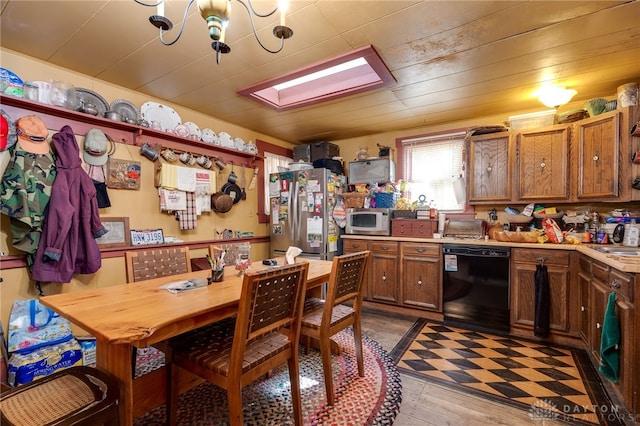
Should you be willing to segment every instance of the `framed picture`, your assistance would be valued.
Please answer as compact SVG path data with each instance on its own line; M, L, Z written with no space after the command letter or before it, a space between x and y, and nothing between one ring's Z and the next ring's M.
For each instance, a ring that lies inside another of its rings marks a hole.
M136 161L110 158L109 159L106 165L107 172L106 175L106 183L108 188L117 189L125 189L140 190L141 169L141 163Z
M130 236L129 219L128 217L102 217L101 220L102 223L108 231L107 233L96 239L96 241L100 247L108 248L111 247L130 246L131 244Z

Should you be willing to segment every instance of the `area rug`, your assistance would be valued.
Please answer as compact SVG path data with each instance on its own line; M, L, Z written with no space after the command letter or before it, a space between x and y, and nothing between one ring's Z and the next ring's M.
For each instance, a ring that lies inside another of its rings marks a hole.
M365 377L358 377L352 332L348 329L335 335L333 339L340 347L341 353L332 357L333 376L336 399L334 406L327 405L322 366L319 351L312 349L306 356L301 348L300 355L300 375L304 425L391 425L398 412L402 396L400 376L395 362L379 344L367 336L363 336ZM258 381L243 389L244 415L245 424L258 426L273 425L293 425L288 369L284 365L275 369L271 378ZM229 425L226 392L212 384L204 383L179 396L178 425ZM134 425L165 425L165 407L161 406L135 419Z
M558 420L573 424L595 425L624 425L624 415L619 408L612 403L598 375L584 350L553 346L540 342L496 334L459 328L425 320L418 320L393 350L390 355L397 360L399 370L403 373L527 411L533 420Z

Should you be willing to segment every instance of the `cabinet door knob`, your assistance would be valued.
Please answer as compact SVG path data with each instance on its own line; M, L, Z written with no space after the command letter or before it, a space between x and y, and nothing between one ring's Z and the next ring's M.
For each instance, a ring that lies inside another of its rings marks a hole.
M581 306L581 311L583 312L587 311L586 310L585 306Z
M422 279L421 278L420 276L417 282L419 288L420 287L421 287L423 283Z
M389 249L388 248L387 246L381 246L380 249L385 251Z
M423 253L427 250L424 248L417 248L417 252L422 253Z
M387 277L385 272L383 272L382 280L385 281L387 280Z
M596 328L599 329L601 328L601 324L600 323L596 323Z
M611 282L610 286L614 288L620 288L622 285L621 281L619 279L615 279Z
M546 166L545 160L543 157L542 160L540 164L541 171L544 172L544 170Z

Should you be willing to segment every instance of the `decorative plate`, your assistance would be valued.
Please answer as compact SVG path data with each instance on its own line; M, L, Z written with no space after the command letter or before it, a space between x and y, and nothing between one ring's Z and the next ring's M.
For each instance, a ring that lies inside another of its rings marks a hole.
M201 140L202 135L202 131L200 129L195 123L189 121L187 122L182 123L189 128L190 135L196 135L198 140Z
M219 132L218 137L221 146L234 149L235 145L233 140L228 133L224 132Z
M246 151L252 154L257 155L258 153L258 149L256 145L253 140L250 140L246 145Z
M110 106L110 110L120 113L123 122L129 119L136 121L140 119L140 113L137 107L131 102L127 100L123 99L119 99L112 102Z
M201 133L201 139L206 143L215 144L217 139L217 137L215 133L212 129L208 128L204 128Z
M246 144L242 138L238 137L237 137L233 139L235 149L241 151L246 151Z
M154 102L148 101L141 106L141 117L151 123L154 121L159 122L162 130L165 131L173 131L177 125L181 123L181 119L177 112L170 107Z
M189 137L190 133L189 127L184 124L179 124L175 127L174 132L175 134L181 137L185 137L185 138Z
M82 88L75 88L76 96L76 101L77 105L81 105L81 100L85 104L91 104L96 107L98 111L97 115L104 118L104 113L110 109L110 106L106 99L97 93L91 90Z

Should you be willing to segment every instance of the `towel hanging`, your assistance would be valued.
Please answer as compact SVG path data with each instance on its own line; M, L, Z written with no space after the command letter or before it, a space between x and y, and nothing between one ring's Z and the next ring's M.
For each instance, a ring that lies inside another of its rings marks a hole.
M614 383L618 383L619 365L620 349L619 351L620 335L620 329L618 319L616 315L616 296L615 292L611 292L608 301L604 317L601 335L600 356L601 359L599 367L599 371Z
M548 337L550 329L550 288L547 268L542 261L537 266L534 276L535 290L535 307L534 330L534 336L545 338Z

